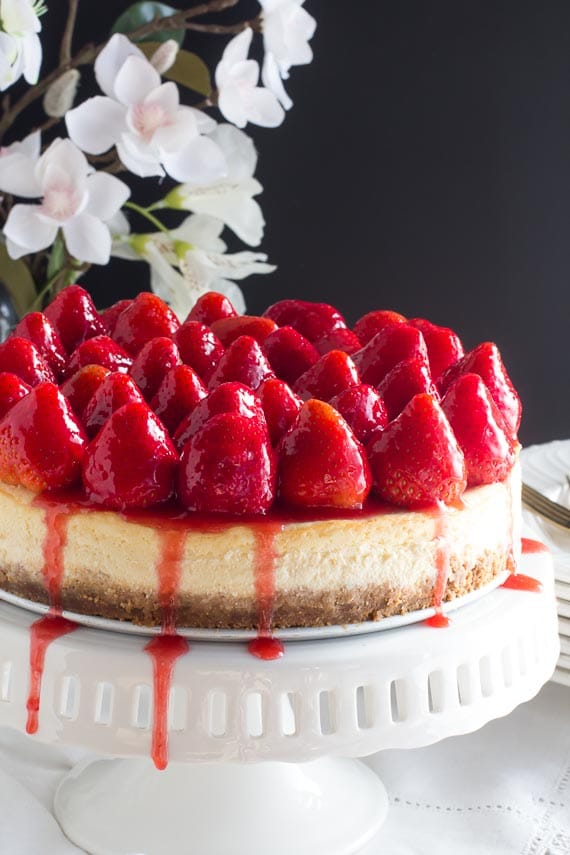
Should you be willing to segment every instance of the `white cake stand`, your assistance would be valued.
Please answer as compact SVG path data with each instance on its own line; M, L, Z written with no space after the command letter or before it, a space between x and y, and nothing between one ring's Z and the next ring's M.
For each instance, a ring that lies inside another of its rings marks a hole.
M534 696L555 668L559 647L550 557L543 554L523 557L521 572L542 579L545 588L538 594L500 588L455 612L450 627L438 630L421 623L383 632L332 639L288 642L283 659L269 662L254 659L241 643L192 642L190 652L177 661L170 697L169 728L170 765L164 773L155 770L149 758L152 720L152 662L143 651L147 638L83 628L58 640L48 650L43 681L38 739L82 747L95 756L83 761L65 778L56 794L55 813L69 839L93 855L288 855L348 855L359 851L375 836L387 813L387 795L377 776L355 759L385 748L413 748L476 729ZM20 729L25 727L29 672L29 627L35 616L20 608L0 602L0 724Z

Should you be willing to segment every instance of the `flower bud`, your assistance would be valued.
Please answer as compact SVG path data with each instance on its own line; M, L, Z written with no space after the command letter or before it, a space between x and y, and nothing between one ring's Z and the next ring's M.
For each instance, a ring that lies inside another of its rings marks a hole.
M43 107L45 112L49 117L62 118L73 105L81 75L77 69L68 69L50 85L45 94L43 101Z
M178 43L174 40L170 39L160 45L151 57L150 62L157 72L162 75L166 73L173 65L176 60L179 49Z

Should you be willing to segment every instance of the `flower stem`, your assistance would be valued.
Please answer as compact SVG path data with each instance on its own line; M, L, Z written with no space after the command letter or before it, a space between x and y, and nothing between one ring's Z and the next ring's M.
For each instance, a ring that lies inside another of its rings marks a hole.
M164 233L169 233L169 229L162 223L151 213L150 208L145 208L132 202L126 202L124 207L134 211L146 219L159 230Z
M69 10L60 48L60 65L65 65L70 62L72 55L72 44L79 3L79 0L68 0Z

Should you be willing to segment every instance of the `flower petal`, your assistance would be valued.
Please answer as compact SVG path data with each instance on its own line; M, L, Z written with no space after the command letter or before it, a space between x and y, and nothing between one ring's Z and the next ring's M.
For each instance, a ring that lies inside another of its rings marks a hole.
M141 177L149 177L156 176L163 177L165 173L157 156L148 145L142 140L130 134L124 133L117 145L117 150L120 160L132 173Z
M14 143L9 149L19 151L35 161L39 158L41 151L41 131L33 131L20 142Z
M173 240L178 240L186 242L206 250L221 253L225 251L226 247L225 243L219 237L223 230L224 224L219 220L207 215L196 214L187 217L181 225L170 232Z
M187 145L189 141L198 136L198 132L195 120L192 114L187 111L179 110L171 123L157 129L152 137L152 144L157 146L161 150L174 153L182 149Z
M109 261L111 248L111 235L108 227L95 217L88 213L84 212L64 224L63 230L66 246L71 255L78 260L90 263L106 265Z
M280 125L284 121L285 113L274 94L267 89L259 87L247 92L245 99L245 107L249 121L262 127L275 127Z
M288 110L294 105L284 87L275 58L272 53L266 51L262 71L262 80L265 87L272 92L285 110Z
M245 127L248 120L248 114L242 97L242 93L238 86L232 84L228 84L219 89L218 107L220 111L227 120L239 128Z
M200 136L193 140L182 150L175 152L166 152L163 156L163 162L167 173L177 181L190 181L195 184L206 184L217 180L225 175L227 168L224 156L218 145L208 137Z
M99 172L89 176L87 180L87 190L89 194L89 198L86 209L92 215L105 222L110 220L119 210L130 196L130 188L123 182L114 176L104 172Z
M17 151L13 153L9 152L0 156L0 190L9 193L26 198L36 198L42 195L41 186L35 175L35 161L21 152Z
M160 76L146 58L135 56L130 56L126 60L117 75L114 88L116 99L127 106L143 102L152 91L160 86L161 80Z
M108 150L117 143L125 126L126 110L124 106L108 97L96 96L86 101L66 114L66 122L68 133L75 144L84 151L90 154L100 154Z
M248 55L253 35L253 30L248 27L232 39L227 45L222 56L221 63L232 66L239 62L246 60Z
M57 234L58 227L56 223L41 216L41 208L37 205L29 205L17 204L12 209L4 227L4 234L7 239L22 249L18 256L44 249L53 243Z
M51 144L38 161L35 170L37 179L42 187L46 183L48 170L55 168L59 169L66 178L67 182L75 186L81 185L84 181L91 168L84 154L68 139L57 138Z
M227 175L228 181L236 181L253 176L257 162L257 153L252 139L242 131L230 124L222 123L209 135L220 147L225 157L228 169Z
M254 60L246 60L231 67L230 73L227 81L244 88L251 88L257 85L259 78L259 64Z
M118 33L113 35L96 60L94 67L96 79L102 91L112 99L115 95L114 83L120 69L129 56L136 56L143 57L142 51L137 47L124 35Z
M259 204L246 194L237 192L217 195L203 195L197 194L189 196L186 201L186 207L193 212L207 214L221 220L243 241L251 246L258 246L261 242L263 236L265 221Z
M30 33L23 36L21 42L21 48L23 56L23 74L26 82L34 86L38 81L42 59L42 47L39 37L34 33Z
M2 26L5 31L14 34L21 35L27 32L38 33L41 29L41 23L37 15L34 10L32 3L19 0L2 0L1 8Z

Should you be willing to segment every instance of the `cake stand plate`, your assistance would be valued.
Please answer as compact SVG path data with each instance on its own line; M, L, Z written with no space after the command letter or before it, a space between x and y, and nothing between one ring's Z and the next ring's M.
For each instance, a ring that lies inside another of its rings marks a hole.
M192 642L188 653L177 661L171 686L168 723L170 767L159 774L149 760L153 718L152 661L143 649L148 639L83 627L57 640L47 651L42 688L38 739L83 747L86 751L115 758L86 761L64 778L56 797L56 815L71 840L95 855L263 855L314 855L314 851L345 855L359 851L377 831L386 813L386 796L377 778L353 759L387 748L413 748L476 729L534 696L551 675L558 657L559 641L550 555L524 555L520 571L543 581L541 594L500 588L454 612L450 626L439 630L420 623L384 632L334 639L287 642L283 659L267 662L252 658L244 643ZM0 724L24 729L29 681L29 628L35 616L19 608L0 602Z

